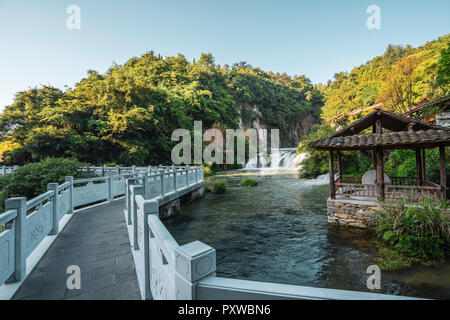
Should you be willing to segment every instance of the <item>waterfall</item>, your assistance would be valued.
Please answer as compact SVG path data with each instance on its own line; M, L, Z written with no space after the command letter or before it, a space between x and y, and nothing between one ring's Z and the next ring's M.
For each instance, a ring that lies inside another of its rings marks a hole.
M295 158L297 157L295 148L284 148L280 149L272 149L269 160L266 159L266 155L262 153L257 156L250 159L245 165L244 169L257 169L280 170L296 170L297 166L295 162ZM258 157L259 159L259 166L258 163Z

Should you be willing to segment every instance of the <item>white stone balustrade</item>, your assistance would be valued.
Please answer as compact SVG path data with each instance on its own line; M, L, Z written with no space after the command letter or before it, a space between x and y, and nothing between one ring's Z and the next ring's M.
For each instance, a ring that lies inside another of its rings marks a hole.
M43 240L49 237L54 239L71 218L75 208L85 207L93 204L112 201L116 198L129 192L129 186L135 195L143 191L143 186L133 185L137 183L143 184L144 175L149 182L156 182L160 177L160 172L164 172L164 176L170 177L173 186L175 174L173 170L180 170L187 167L153 166L139 167L134 166L130 167L82 167L79 171L94 172L103 176L75 180L68 176L63 184L53 183L48 184L48 191L28 201L23 197L11 198L6 200L5 205L6 211L0 214L0 292L5 285L12 283L21 283L34 266L29 263L30 256L33 256L33 261L37 263L48 248L48 244L43 245ZM10 167L2 166L0 174L8 174L19 166ZM137 217L131 215L126 217L129 224L133 224ZM125 207L129 207L131 198L127 196ZM137 232L138 223L134 223ZM158 184L159 192L161 187Z

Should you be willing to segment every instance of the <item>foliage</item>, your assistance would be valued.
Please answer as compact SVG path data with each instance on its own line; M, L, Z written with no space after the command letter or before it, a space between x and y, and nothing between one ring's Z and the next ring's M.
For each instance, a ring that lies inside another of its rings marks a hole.
M393 66L387 75L384 83L380 91L380 98L382 101L390 103L392 110L398 113L405 113L411 110L414 106L415 99L420 95L415 91L414 82L414 73L419 63L417 55L408 55Z
M226 180L216 180L211 184L213 185L212 192L212 193L217 194L222 194L226 192L227 188L227 184Z
M315 113L322 105L322 95L306 77L266 72L245 63L238 63L231 67L216 65L211 54L202 54L199 60L191 63L182 55L164 58L150 51L139 57L132 58L122 65L113 65L104 75L89 69L87 76L65 92L49 86L40 87L17 93L13 104L6 107L0 117L0 155L6 163L17 164L39 161L47 157L71 157L97 165L112 162L123 165L144 165L170 162L171 150L179 141L171 141L171 133L178 128L186 128L192 133L194 120L202 121L204 130L216 125L223 129L237 129L241 122L247 129L256 121L264 127L280 129L280 140L287 145L296 144L290 134L304 116Z
M0 205L3 210L4 202L7 198L14 197L25 197L29 200L47 191L47 184L53 182L64 183L66 175L80 178L93 176L88 172L80 173L77 169L81 166L87 166L88 164L72 159L52 158L48 158L36 163L31 163L20 167L11 173L4 176L0 177Z
M443 259L448 255L450 247L450 219L447 202L443 201L437 202L428 198L423 198L419 204L410 205L406 205L405 201L387 202L383 203L379 210L374 211L378 216L378 225L375 230L382 240L387 242L400 252L408 256L427 259Z
M378 249L378 254L374 257L373 262L380 267L381 270L386 271L392 271L405 269L409 269L413 264L413 263L418 262L417 258L410 257L400 253L396 250L385 246L383 246Z
M257 185L258 183L257 181L251 178L245 178L241 180L240 185L241 186L248 186L252 187Z
M210 165L204 165L204 176L211 176L215 174Z
M406 150L401 149L390 152L384 167L386 173L390 176L415 177L416 175L416 158L414 150ZM426 149L426 180L439 184L440 182L440 160L439 151L436 147L432 149ZM446 162L447 181L450 181L450 162ZM446 148L446 158L448 159L450 155L448 153L450 148Z
M449 42L446 48L441 51L441 57L439 61L439 65L437 73L436 84L438 86L442 88L443 92L443 94L450 94L450 42Z
M415 49L409 45L403 46L389 45L384 54L373 59L360 66L354 68L350 73L345 72L335 73L333 81L328 82L323 91L325 102L321 116L323 120L328 120L342 113L346 114L356 110L368 107L378 103L384 103L387 110L407 112L411 105L421 102L425 99L430 100L448 94L449 85L448 78L450 33ZM356 119L347 119L351 121Z
M328 152L324 151L319 151L315 149L308 147L309 142L323 138L335 132L335 129L326 124L321 125L317 124L316 123L308 136L304 137L297 147L297 154L304 152L308 152L311 156L301 162L302 167L300 173L300 178L312 178L325 173L329 172L329 165ZM361 175L371 168L371 157L369 153L365 151L343 151L341 154L341 162L343 173L341 174L350 175ZM335 154L335 167L337 167L336 152Z

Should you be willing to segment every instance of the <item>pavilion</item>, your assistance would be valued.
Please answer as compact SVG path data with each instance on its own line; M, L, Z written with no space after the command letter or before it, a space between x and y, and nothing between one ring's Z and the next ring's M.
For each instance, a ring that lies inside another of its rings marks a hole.
M414 201L426 196L445 200L447 187L446 176L446 170L445 147L450 145L450 129L435 125L384 110L377 109L371 113L330 136L310 143L310 147L329 152L330 196L331 200L338 199L368 200L372 201L401 198L406 198ZM383 158L389 151L396 149L414 149L416 153L416 177L388 177L384 172ZM372 154L373 170L362 176L342 176L341 152L345 150L370 150ZM438 184L427 180L425 160L425 149L439 148L440 160L440 183ZM337 179L335 179L334 163L335 153L337 157ZM368 128L371 132L363 133Z

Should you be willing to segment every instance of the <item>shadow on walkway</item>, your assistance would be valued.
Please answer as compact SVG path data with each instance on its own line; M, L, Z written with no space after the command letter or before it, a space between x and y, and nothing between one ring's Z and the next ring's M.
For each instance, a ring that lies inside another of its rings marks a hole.
M124 200L122 199L77 213L73 217L16 293L13 299L55 299L59 300L68 299L122 299L126 300L141 299L126 224L123 213ZM81 289L68 290L66 282L70 275L66 273L67 267L71 265L78 265L81 270Z

